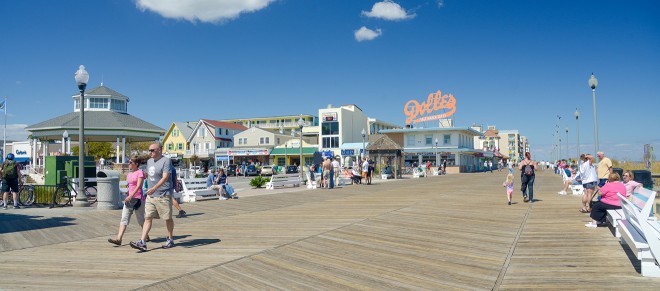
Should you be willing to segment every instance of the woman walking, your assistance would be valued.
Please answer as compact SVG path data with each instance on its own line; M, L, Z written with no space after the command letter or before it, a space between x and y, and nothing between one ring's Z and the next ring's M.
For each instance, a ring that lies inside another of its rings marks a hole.
M139 224L141 228L145 219L144 217L145 213L143 199L142 186L146 176L144 172L139 169L140 162L138 157L134 157L129 160L129 168L131 172L127 175L128 193L127 197L124 200L124 206L122 211L122 215L118 232L116 239L108 238L108 242L119 246L121 245L123 236L127 226L129 225L131 216L134 212Z
M539 165L533 160L532 161L530 152L525 152L525 159L519 164L519 168L521 171L521 189L523 197L523 202L534 202L533 195L533 187L535 179L535 171Z
M579 168L580 174L582 178L582 183L584 190L584 194L582 198L582 207L579 211L583 213L588 213L591 211L590 207L590 203L592 199L598 180L595 168L593 164L593 156L586 154L582 154L580 158L582 162Z

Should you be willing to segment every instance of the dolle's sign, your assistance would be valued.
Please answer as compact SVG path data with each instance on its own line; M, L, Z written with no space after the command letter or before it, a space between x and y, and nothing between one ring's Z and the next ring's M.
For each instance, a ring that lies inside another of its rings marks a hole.
M456 100L452 94L447 94L443 95L439 90L435 93L430 93L428 96L426 101L420 104L417 100L409 100L404 107L404 112L407 117L406 120L406 124L423 122L425 121L441 119L447 118L454 114L456 110ZM450 110L443 113L435 115L429 115L432 113L442 109Z

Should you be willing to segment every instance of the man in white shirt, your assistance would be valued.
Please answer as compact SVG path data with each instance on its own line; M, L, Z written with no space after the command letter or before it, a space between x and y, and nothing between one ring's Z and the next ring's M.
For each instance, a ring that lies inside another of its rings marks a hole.
M340 158L336 158L332 161L332 165L334 176L334 186L336 187L338 184L339 186L338 181L340 170L340 164L338 160Z

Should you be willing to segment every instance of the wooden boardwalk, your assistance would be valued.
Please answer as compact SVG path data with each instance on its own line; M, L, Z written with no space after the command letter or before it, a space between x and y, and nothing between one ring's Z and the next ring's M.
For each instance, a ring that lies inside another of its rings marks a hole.
M165 232L163 221L157 221L152 229L149 253L137 253L126 244L140 235L135 223L128 228L123 247L113 247L105 241L117 232L120 211L103 211L67 209L27 209L0 211L0 289L99 290L153 289L184 290L214 289L229 290L313 290L361 289L366 290L416 289L425 290L466 289L496 290L523 289L619 289L660 290L660 279L646 278L639 275L639 263L631 259L608 228L589 229L583 225L590 220L587 215L579 213L579 197L556 195L562 178L546 172L538 172L536 192L537 203L522 203L519 192L514 195L516 204L508 207L503 183L505 171L492 173L460 174L446 176L381 182L374 185L358 185L332 190L310 190L244 197L229 201L207 201L183 205L190 217L175 220L176 248L161 250Z

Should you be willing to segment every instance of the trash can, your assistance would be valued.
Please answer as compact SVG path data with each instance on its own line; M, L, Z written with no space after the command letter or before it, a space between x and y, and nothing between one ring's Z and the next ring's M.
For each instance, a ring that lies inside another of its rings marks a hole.
M623 169L621 168L613 168L612 170L613 172L618 174L620 178L621 181L623 178Z
M120 208L121 200L121 195L119 187L119 182L120 176L118 171L110 170L102 170L97 173L97 210L112 210Z
M651 172L647 170L632 170L634 181L635 181L642 184L644 188L652 190L653 186L653 182L651 174Z

